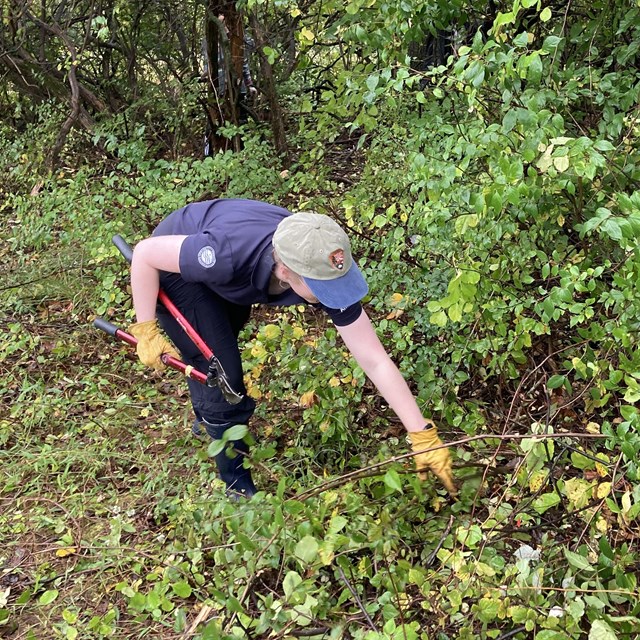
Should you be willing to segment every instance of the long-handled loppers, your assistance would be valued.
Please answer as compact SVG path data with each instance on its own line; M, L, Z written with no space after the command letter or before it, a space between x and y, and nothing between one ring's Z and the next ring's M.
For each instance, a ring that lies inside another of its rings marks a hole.
M179 371L185 375L210 387L218 386L227 402L231 404L237 404L242 400L243 396L234 391L221 364L212 351L162 289L161 288L157 296L160 302L174 318L208 361L208 370L206 374L199 371L179 360L167 354L163 354L161 359L166 365ZM103 318L97 318L94 322L95 327L122 341L135 346L137 342L136 338L122 330ZM114 244L129 263L131 263L133 251L130 245L119 234L113 237Z

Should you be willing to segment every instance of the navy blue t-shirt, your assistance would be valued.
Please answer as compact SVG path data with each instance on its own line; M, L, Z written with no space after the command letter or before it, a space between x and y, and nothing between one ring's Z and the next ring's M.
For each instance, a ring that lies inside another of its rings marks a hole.
M154 231L153 236L176 235L187 235L180 250L179 263L181 277L186 281L202 283L230 302L243 305L259 303L279 305L309 304L291 289L279 295L269 295L269 286L274 262L272 252L272 237L280 221L291 214L286 209L260 201L237 199L220 199L190 204L170 214ZM355 321L360 315L362 308L359 302L345 309L331 309L321 304L314 305L325 310L337 326L345 326Z

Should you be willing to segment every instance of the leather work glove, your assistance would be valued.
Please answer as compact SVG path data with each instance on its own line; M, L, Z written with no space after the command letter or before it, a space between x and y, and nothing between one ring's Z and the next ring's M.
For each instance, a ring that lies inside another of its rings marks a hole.
M419 477L422 481L428 477L424 470L428 469L438 477L451 496L457 495L457 489L454 483L452 471L450 455L447 448L441 448L436 450L423 453L415 456L415 462ZM416 432L407 432L412 445L412 450L415 452L434 447L444 444L438 436L437 427L433 427Z
M136 348L137 355L142 363L159 371L165 370L166 366L160 359L162 354L166 353L176 358L180 358L179 354L173 346L161 335L157 321L156 319L134 324L130 326L130 332L138 341Z

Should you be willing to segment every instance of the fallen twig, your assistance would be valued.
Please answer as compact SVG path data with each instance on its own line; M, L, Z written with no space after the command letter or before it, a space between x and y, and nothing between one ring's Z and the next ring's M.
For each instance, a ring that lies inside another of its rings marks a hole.
M337 566L339 573L341 578L348 588L370 627L374 632L378 632L378 630L374 624L371 618L365 608L357 593L347 579L341 567Z
M486 434L471 436L432 447L393 457L386 460L343 475L323 483L318 486L300 493L291 499L298 500L304 500L354 480L379 475L382 469L390 464L410 458L420 454L445 448L457 446L480 440L508 440L541 439L579 438L596 439L603 439L608 436L601 434L579 433L569 433L537 434L507 434L503 435L493 434Z

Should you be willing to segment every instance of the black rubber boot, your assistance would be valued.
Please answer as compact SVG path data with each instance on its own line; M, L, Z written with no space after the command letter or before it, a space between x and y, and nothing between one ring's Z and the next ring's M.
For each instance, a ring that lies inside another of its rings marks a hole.
M249 469L244 468L243 463L245 456L249 451L249 446L242 440L232 441L233 451L230 444L223 451L214 457L221 477L227 487L227 494L231 497L252 497L257 491ZM229 423L218 425L209 423L204 419L199 426L204 426L209 436L215 440L222 439L222 434L233 425Z

